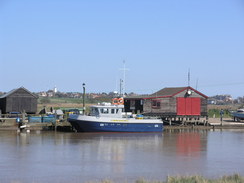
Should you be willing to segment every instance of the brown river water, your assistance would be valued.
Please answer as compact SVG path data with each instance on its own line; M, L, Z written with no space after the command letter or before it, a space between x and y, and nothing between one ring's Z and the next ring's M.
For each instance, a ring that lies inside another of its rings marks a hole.
M230 175L237 173L244 176L244 130L220 130L216 131L202 130L174 130L161 133L81 133L47 132L33 131L29 134L25 133L18 133L14 131L0 131L0 183L44 183L48 182L53 183L76 182L97 182L103 180L110 180L116 182L131 182L143 178L147 180L158 180L165 181L167 176L186 175L201 175L208 178L218 178L224 175Z

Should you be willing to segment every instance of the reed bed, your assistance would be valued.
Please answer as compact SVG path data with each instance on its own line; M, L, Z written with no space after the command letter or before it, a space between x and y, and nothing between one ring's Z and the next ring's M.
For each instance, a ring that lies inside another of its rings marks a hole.
M241 176L237 174L233 174L235 175L228 176L224 176L218 179L207 179L201 176L169 176L166 181L152 181L144 179L140 179L134 182L137 183L244 183L244 177ZM99 183L116 183L116 182L108 180L104 180ZM95 183L93 182L86 182L89 183ZM124 183L129 183L127 182L126 182Z

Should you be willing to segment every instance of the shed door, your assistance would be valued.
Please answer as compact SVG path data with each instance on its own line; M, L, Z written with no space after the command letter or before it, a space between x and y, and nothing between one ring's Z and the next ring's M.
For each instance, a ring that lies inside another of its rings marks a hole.
M192 115L200 115L201 113L201 99L199 98L192 98L191 103L192 101L192 107L191 108L192 110L191 111Z
M200 115L201 102L200 98L186 98L180 97L178 98L177 99L177 115Z
M177 115L185 115L186 111L186 109L185 98L177 98Z

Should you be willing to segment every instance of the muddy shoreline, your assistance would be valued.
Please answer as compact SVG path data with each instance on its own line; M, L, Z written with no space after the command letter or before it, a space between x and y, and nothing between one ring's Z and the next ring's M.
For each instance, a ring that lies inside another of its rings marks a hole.
M196 123L187 123L184 125L178 123L178 124L169 125L166 123L165 122L164 129L164 130L179 129L197 129L201 130L220 129L238 129L243 128L244 130L244 121L237 122L230 118L224 118L222 121L218 118L209 118L208 121L209 122L205 125L200 124ZM29 123L30 125L28 129L32 130L45 131L55 131L54 126L52 125L46 126L41 124L37 124ZM18 131L19 129L17 123L13 123L12 120L8 125L8 122L2 123L0 125L0 130L5 130ZM58 126L57 131L72 131L70 126L69 123L65 123L65 125L61 124Z

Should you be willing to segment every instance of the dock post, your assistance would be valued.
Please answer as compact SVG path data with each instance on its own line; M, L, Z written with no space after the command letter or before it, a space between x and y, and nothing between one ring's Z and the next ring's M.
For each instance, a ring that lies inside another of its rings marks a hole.
M57 112L55 110L55 133L57 130Z
M220 111L220 116L221 126L223 126L223 123L224 111L222 108Z
M22 114L22 123L25 123L25 111L23 111Z
M183 125L185 126L187 123L187 117L183 117Z
M83 115L85 115L85 83L82 84L83 88Z

